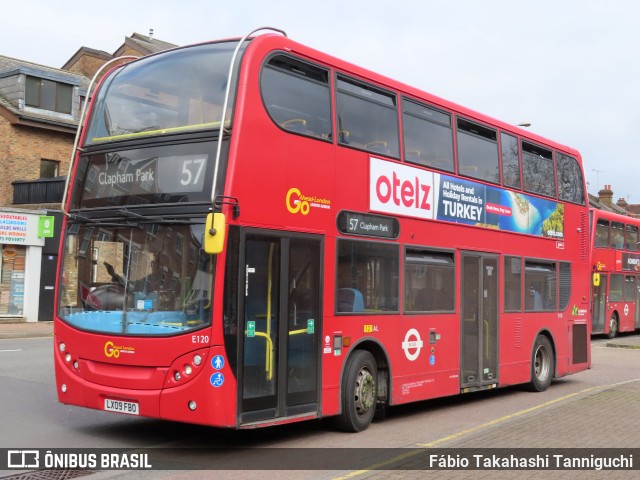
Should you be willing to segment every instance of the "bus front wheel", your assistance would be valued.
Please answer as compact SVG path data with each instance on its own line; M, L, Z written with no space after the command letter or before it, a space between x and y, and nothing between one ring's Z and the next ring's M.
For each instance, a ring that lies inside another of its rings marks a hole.
M377 365L374 357L370 352L363 350L356 350L351 356L346 367L342 383L342 412L338 419L338 425L342 430L350 432L359 432L365 430L371 422L376 411L377 395Z
M532 355L530 390L538 392L545 391L550 385L554 375L555 365L554 354L550 340L545 335L538 335L535 342Z
M614 311L611 315L609 322L609 331L608 335L607 335L609 339L612 339L616 337L619 329L619 323L617 315Z

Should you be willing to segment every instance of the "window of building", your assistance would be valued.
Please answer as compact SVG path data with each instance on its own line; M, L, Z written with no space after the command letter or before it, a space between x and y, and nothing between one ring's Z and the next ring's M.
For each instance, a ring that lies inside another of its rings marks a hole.
M399 157L399 137L396 96L373 86L339 75L336 82L337 124L339 144L357 148L397 158Z
M564 154L556 153L558 176L558 195L559 199L579 204L584 204L585 199L583 178L581 169L577 161L573 158Z
M438 252L412 248L407 248L405 255L404 278L404 312L454 312L455 270L454 254L449 252Z
M501 133L501 144L502 172L503 184L506 186L513 187L518 189L521 188L521 180L519 156L518 139L513 136L505 133Z
M0 315L12 316L15 315L22 315L24 311L24 285L25 275L26 247L11 244L7 244L2 247L0 286Z
M526 142L522 142L522 169L524 188L526 191L554 198L556 197L556 188L554 170L554 165L552 152L535 145Z
M515 257L505 256L504 261L504 309L506 312L511 311L522 311L522 264L521 257Z
M399 308L399 249L397 245L391 244L346 240L340 239L338 245L336 296L336 312L341 313L368 313L373 314L387 312L397 312Z
M556 311L556 266L555 262L525 260L525 311Z
M431 107L406 99L403 102L403 122L405 153L405 159L409 162L431 167L450 172L454 172L453 137L451 122L451 115Z
M40 178L53 178L59 176L59 164L60 162L52 160L48 160L42 159L40 163Z
M281 128L293 132L329 140L332 136L331 123L331 107L328 70L283 55L278 55L271 58L262 72L261 81L263 99L266 108L272 118Z
M26 87L25 102L27 106L39 108L62 113L71 114L73 85L62 83L31 76L26 76Z
M458 165L460 174L494 183L500 182L497 136L496 130L459 118L457 120L457 131Z

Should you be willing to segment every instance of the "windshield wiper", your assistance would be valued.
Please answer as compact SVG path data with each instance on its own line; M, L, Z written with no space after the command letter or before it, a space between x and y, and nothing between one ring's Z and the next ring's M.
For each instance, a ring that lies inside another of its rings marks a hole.
M90 223L95 223L100 222L98 221L100 220L87 217L85 217L81 215L73 213L72 212L69 216L72 220Z
M116 212L120 215L125 216L142 221L146 223L179 224L193 224L198 222L194 221L191 217L187 218L170 217L154 215L155 216L142 215L132 211L124 207L122 207ZM204 217L202 221L204 224Z

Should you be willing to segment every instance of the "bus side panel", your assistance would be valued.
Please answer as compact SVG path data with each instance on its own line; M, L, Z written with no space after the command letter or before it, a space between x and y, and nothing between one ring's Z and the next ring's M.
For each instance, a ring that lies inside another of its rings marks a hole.
M392 365L391 372L393 376L391 383L391 404L400 404L457 394L460 390L459 370L460 366L460 325L457 314L434 313L427 315L405 315L395 326L394 338L388 347Z

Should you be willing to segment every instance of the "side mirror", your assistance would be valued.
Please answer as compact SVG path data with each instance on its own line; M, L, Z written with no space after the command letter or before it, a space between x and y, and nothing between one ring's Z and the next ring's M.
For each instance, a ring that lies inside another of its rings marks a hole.
M224 213L208 213L206 221L204 235L204 251L208 254L220 254L223 250L226 231L226 221Z

